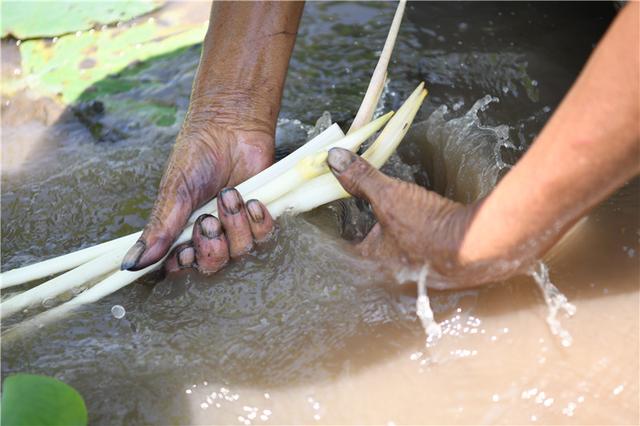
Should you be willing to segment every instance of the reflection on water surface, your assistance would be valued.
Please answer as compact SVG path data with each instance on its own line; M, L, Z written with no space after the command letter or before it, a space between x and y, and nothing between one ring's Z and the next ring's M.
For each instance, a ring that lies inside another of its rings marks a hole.
M415 286L396 286L376 274L371 264L352 258L341 235L355 239L371 224L360 202L337 203L297 218L284 218L274 239L254 254L210 278L187 273L166 278L149 277L38 332L3 345L2 375L23 371L53 375L77 387L87 399L92 424L261 423L638 423L638 256L640 233L637 179L594 210L583 229L548 257L551 279L578 309L574 318L559 317L574 339L567 349L547 329L545 303L532 279L525 277L479 289L429 294L444 337L426 349L424 333L415 315ZM413 180L464 202L484 195L530 143L558 103L615 11L609 4L483 3L420 3L409 6L390 71L391 80L384 99L386 108L394 108L422 78L431 90L417 124L386 171ZM33 156L19 171L2 174L2 266L4 270L137 230L144 225L167 156L185 108L200 49L196 46L153 60L132 75L139 80L135 89L118 94L121 98L147 96L173 100L179 116L174 125L158 126L115 112L99 119L105 132L113 127L127 136L114 142L98 143L76 115L64 115L39 136L47 154ZM327 109L338 122L347 122L359 103L375 59L375 46L382 46L394 6L386 3L309 3L306 8L287 83L278 136L280 153L303 141L308 127ZM466 113L486 97L498 99L476 115ZM12 143L11 130L3 123L3 145ZM3 331L16 320L5 321Z

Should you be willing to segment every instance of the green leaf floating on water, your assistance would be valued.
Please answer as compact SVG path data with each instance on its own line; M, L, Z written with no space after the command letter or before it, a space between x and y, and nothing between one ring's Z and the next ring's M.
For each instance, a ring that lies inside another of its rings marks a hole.
M89 29L98 24L109 24L130 19L148 13L160 6L160 0L112 1L98 1L86 0L64 1L31 1L3 0L1 4L1 17L0 23L2 38L10 34L19 39L43 37L51 37Z
M142 61L202 41L207 29L206 25L182 24L178 22L160 25L157 21L151 19L126 27L105 29L100 31L87 31L82 33L60 37L55 43L48 40L31 40L23 42L20 47L23 81L15 83L23 84L42 95L59 96L64 103L71 103L86 89L111 74L118 72L133 62Z
M88 418L84 400L78 392L68 385L54 378L43 376L27 374L18 374L8 377L3 384L1 418L3 426L64 426L87 425Z

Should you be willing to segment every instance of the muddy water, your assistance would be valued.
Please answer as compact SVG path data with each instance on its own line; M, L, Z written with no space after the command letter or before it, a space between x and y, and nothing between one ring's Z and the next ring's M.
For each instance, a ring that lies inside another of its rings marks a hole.
M85 397L93 424L237 423L241 424L448 423L617 423L638 424L639 294L640 206L636 179L592 212L582 229L547 256L551 279L578 309L573 318L558 316L574 340L566 349L547 327L544 300L532 278L524 277L480 289L451 292L429 292L436 320L441 323L443 338L426 348L424 332L415 314L416 286L387 283L365 262L353 258L341 236L356 238L371 224L360 202L338 203L295 218L283 218L274 241L212 278L186 273L167 278L153 275L36 333L2 345L2 375L23 371L53 375L75 386ZM530 143L558 103L615 11L610 5L421 3L408 8L384 99L387 109L396 106L420 78L426 80L431 92L415 127L386 171L430 187L461 201L470 201L487 193ZM115 113L103 118L103 128L125 132L121 139L100 144L73 114L63 115L40 139L48 154L34 156L10 173L3 154L2 196L2 270L136 230L143 225L188 97L189 83L197 63L197 47L151 63L141 74L139 87L118 96L160 96L169 92L175 100L179 118L171 126L155 126ZM387 4L307 3L287 85L278 136L280 154L302 142L309 127L327 109L340 123L348 120L362 96L375 56L371 48L382 45L394 6ZM10 126L3 121L3 147L13 143ZM112 306L122 305L124 317L114 318ZM3 322L3 332L21 318ZM145 81L168 82L146 87Z

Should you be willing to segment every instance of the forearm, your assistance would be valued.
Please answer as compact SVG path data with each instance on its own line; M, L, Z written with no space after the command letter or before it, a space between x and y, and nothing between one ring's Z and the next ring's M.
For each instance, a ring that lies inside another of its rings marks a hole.
M243 126L241 130L256 130L273 133L280 106L280 102L288 65L304 3L300 2L213 2L209 28L205 39L200 64L196 75L192 93L190 107L185 126L190 127L213 121L233 126Z
M640 135L638 27L639 4L632 3L622 11L594 52L580 76L538 138L530 149L479 207L465 235L460 252L461 260L468 263L498 259L514 260L525 263L541 255L553 245L564 232L591 208L640 171Z

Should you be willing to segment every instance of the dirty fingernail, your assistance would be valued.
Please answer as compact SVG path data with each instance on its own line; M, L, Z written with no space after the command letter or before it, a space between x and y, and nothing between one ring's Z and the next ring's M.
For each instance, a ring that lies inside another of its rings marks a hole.
M254 222L261 223L264 219L264 214L262 208L257 200L251 200L247 202L247 209L251 218Z
M221 226L219 221L213 216L207 216L201 220L200 225L200 230L202 235L209 239L213 239L220 235L221 231Z
M240 205L240 200L239 195L234 188L229 188L223 190L220 194L222 199L222 203L224 207L228 214L237 214L240 210L241 206Z
M131 268L135 267L142 256L146 248L144 241L138 240L129 250L124 257L121 266L121 270L128 270Z
M353 153L348 150L341 148L333 148L329 150L327 160L328 163L331 168L338 173L342 173L355 159L357 157Z
M188 246L178 251L177 258L179 266L184 268L193 266L195 261L195 252L192 246Z

